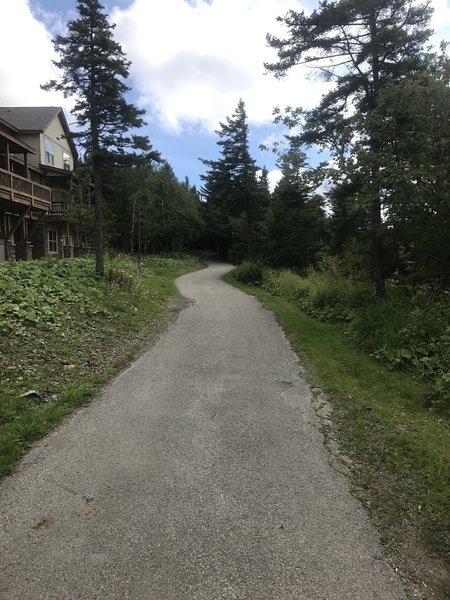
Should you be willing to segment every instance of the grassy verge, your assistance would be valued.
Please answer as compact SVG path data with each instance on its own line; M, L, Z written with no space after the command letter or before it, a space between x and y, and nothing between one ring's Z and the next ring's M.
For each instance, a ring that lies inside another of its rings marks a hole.
M169 300L177 295L174 279L181 274L198 268L200 263L190 258L172 258L146 257L138 268L136 261L124 257L107 260L105 280L99 280L95 275L94 263L89 258L0 264L0 379L2 383L0 394L0 476L10 474L13 470L17 460L31 443L45 434L65 416L87 401L116 373L127 364L161 327L166 319Z
M273 295L258 287L251 287L237 282L230 273L224 279L255 296L274 312L287 334L295 350L309 369L310 384L324 390L333 408L332 427L324 433L337 439L342 450L351 460L351 478L356 494L362 499L381 533L382 541L395 567L401 571L413 589L419 590L421 598L448 598L448 563L450 544L450 431L448 421L445 417L423 407L422 399L430 392L425 385L414 380L410 374L388 370L372 358L356 350L351 340L335 325L319 321L304 314L294 301Z

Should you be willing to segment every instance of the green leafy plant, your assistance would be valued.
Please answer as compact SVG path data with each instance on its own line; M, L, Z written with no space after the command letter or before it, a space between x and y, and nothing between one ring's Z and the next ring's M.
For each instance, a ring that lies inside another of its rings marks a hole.
M66 414L90 398L97 389L132 356L144 339L162 323L167 300L176 294L173 279L181 273L198 268L198 262L189 256L170 257L144 257L140 265L128 256L107 257L106 266L107 278L98 278L95 273L95 265L92 258L0 263L0 335L2 342L0 349L0 378L2 385L0 400L0 475L11 472L16 461L28 444L45 433Z
M426 286L406 287L399 286L388 288L388 298L384 301L377 300L368 283L347 278L339 275L339 265L332 261L320 262L320 270L312 270L304 277L288 270L267 269L256 263L243 263L233 271L233 276L240 282L261 287L272 294L293 301L306 314L322 321L339 324L356 345L391 369L407 370L431 386L427 401L429 406L444 412L450 411L450 391L448 386L450 355L450 309L447 295Z
M234 274L235 278L243 283L251 285L258 285L262 283L264 278L265 268L261 263L249 261L244 261L234 270Z

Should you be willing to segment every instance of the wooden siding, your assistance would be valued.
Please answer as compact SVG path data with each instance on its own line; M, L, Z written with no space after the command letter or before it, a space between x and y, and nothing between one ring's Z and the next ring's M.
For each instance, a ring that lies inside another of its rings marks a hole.
M31 154L32 153L28 154L28 164L33 165L38 165L40 161L40 155L39 157L40 147L39 134L16 134L16 137L34 149L36 153L35 155Z
M42 137L46 137L52 141L55 145L55 162L54 167L64 169L63 156L63 152L66 152L70 157L70 167L72 171L74 164L72 153L69 144L67 140L59 117L56 117L45 130ZM43 149L44 140L42 139L41 143ZM41 156L45 159L45 153ZM41 161L44 165L44 160Z
M56 117L49 125L44 132L28 133L17 133L15 136L30 146L36 151L36 155L29 155L29 165L47 164L45 158L45 138L49 139L54 145L54 165L49 165L60 169L64 169L63 152L66 152L70 158L70 170L72 171L74 167L74 161L70 146L65 136L59 117Z

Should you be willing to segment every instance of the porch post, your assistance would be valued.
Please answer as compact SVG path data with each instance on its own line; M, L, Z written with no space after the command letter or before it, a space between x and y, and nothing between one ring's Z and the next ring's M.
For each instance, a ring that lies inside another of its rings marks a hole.
M5 152L5 159L6 163L5 167L8 172L10 172L10 152L9 147L10 149L9 143L10 142L6 141Z

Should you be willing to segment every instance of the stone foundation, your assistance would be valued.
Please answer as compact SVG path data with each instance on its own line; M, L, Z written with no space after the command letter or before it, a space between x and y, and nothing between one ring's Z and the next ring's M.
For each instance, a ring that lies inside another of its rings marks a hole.
M37 259L45 257L47 253L46 242L46 230L44 224L39 225L37 230L34 234L32 238L33 250L33 258Z
M72 254L76 257L82 257L88 255L92 252L92 248L88 247L74 246L74 254Z
M74 256L74 246L72 245L64 245L63 248L63 257L66 258L73 258Z
M6 260L12 260L12 261L16 260L16 245L8 241L5 244L5 254Z
M32 260L33 256L33 245L29 242L25 242L21 241L16 243L16 260Z

